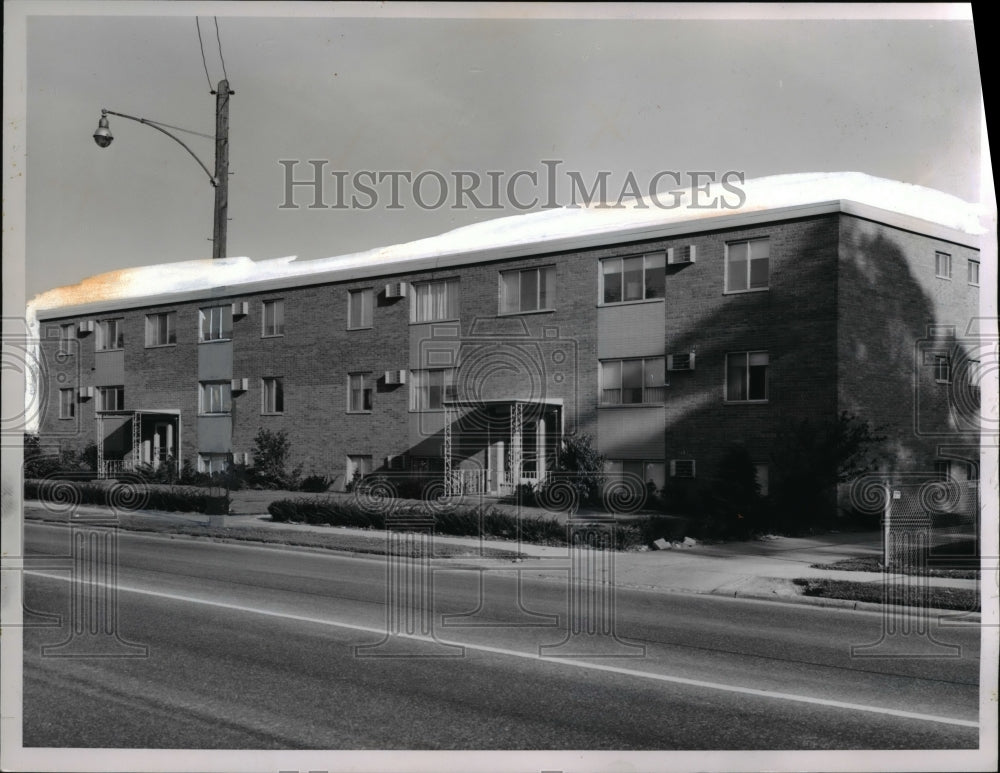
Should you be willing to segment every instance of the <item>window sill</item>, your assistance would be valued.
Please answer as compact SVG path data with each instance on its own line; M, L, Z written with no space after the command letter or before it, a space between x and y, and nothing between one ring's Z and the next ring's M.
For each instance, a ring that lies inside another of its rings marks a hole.
M643 299L613 302L598 302L598 308L618 307L642 304L662 303L666 302L664 298L653 298L649 299Z
M755 293L766 292L770 291L770 287L757 288L753 288L742 290L723 290L723 296L732 295L738 295Z
M769 398L767 399L741 400L732 400L724 399L722 404L735 406L744 405L760 405L769 403Z
M213 339L203 340L199 340L199 344L212 344L219 343L230 342L234 339L230 338Z
M599 404L597 409L610 409L614 410L618 409L651 408L664 407L666 403L664 402L616 404Z
M952 281L952 276L935 275L935 278L944 280L948 281Z
M347 327L347 331L351 332L355 331L370 330L374 329L372 324L367 326L357 327Z
M262 411L260 415L263 416L283 416L285 412L276 412Z
M970 282L969 281L968 286L973 287L980 287L980 283L976 283Z
M525 311L498 312L497 317L510 317L527 315L550 314L555 312L556 308L548 308L544 309L541 309Z
M115 348L103 348L95 349L96 352L100 353L105 352L109 352L124 351L124 347L117 347Z
M207 418L216 417L229 417L233 414L230 412L204 413L200 412L197 414L199 418L203 417Z
M266 339L283 338L285 334L282 333L278 334L262 334L261 338Z
M157 349L170 348L174 348L178 345L175 343L169 343L167 344L149 344L145 345L144 349Z
M75 419L75 417L64 417L60 416L59 419L61 421L71 421Z
M374 412L371 410L360 410L362 411L354 410L348 410L345 412L349 415L370 415Z
M409 325L426 325L431 324L454 323L460 322L460 317L454 317L452 318L447 318L419 321L413 321L409 322Z

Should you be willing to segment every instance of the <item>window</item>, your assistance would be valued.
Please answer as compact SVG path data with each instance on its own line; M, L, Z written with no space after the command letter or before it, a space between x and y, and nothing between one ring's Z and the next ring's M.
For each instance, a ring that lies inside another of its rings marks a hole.
M76 339L76 325L72 323L67 324L63 324L59 326L59 352L65 354L70 354L74 352L75 348L72 342Z
M726 247L725 280L726 292L742 292L769 288L769 237L728 243Z
M435 369L433 370L414 370L411 382L411 410L438 410L443 408L445 400L455 399L454 378L454 371L450 369Z
M614 360L600 362L601 405L613 405L662 403L665 398L664 357L654 358Z
M975 260L968 260L967 273L968 284L976 286L980 285L979 277L980 262Z
M358 373L348 375L348 412L370 412L372 409L372 386L369 374Z
M665 296L665 266L666 256L663 251L644 255L624 258L612 258L601 261L601 295L602 303L607 304L661 298Z
M59 419L71 419L75 417L75 390L71 389L59 389Z
M176 312L171 312L151 314L146 316L146 347L150 347L171 345L176 343Z
M212 475L223 473L227 471L229 463L229 455L224 453L199 453L198 458L198 471Z
M981 361L969 359L966 364L966 382L968 387L973 390L979 390L981 385Z
M349 291L348 302L348 329L355 329L370 328L373 324L373 289L367 289Z
M200 404L199 409L201 414L222 414L229 413L231 408L231 385L227 380L217 382L200 382Z
M262 337L271 337L282 336L284 333L284 303L281 299L265 301L262 303L263 319L263 324Z
M102 411L117 411L124 410L124 386L105 386L98 389L98 405L97 410Z
M454 319L458 319L458 300L459 280L438 281L415 285L412 310L412 322L429 322Z
M951 377L950 358L946 355L937 355L934 359L934 367L935 381L938 383L950 383Z
M200 329L199 340L204 342L230 339L232 329L232 309L230 305L203 308L199 310Z
M269 414L280 414L284 411L283 388L283 379L276 377L262 378L262 413Z
M756 480L759 487L759 492L760 496L768 496L769 492L769 467L767 463L754 463Z
M98 351L118 350L124 347L123 319L115 319L99 320L97 327L96 347Z
M666 466L664 462L658 461L608 460L605 467L605 471L609 481L624 481L630 483L637 483L641 481L644 489L648 489L651 483L658 492L665 484L665 476Z
M936 275L938 278L951 279L952 275L952 260L951 255L943 252L935 252Z
M506 271L500 273L500 310L501 314L555 309L555 290L556 270L554 266L548 267Z
M742 352L728 354L726 360L726 401L762 401L768 399L768 376L769 356L767 352Z
M347 455L346 476L345 480L349 484L353 483L370 474L373 470L372 455Z

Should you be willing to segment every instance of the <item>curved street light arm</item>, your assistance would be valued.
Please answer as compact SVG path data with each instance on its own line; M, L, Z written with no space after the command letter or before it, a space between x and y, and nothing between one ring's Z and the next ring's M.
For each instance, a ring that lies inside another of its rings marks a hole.
M205 172L214 188L218 185L218 181L211 173L204 163L200 159L185 143L173 134L164 129L155 122L146 119L125 114L106 109L102 109L102 115L108 114L132 120L151 127L165 134L183 147L195 160Z

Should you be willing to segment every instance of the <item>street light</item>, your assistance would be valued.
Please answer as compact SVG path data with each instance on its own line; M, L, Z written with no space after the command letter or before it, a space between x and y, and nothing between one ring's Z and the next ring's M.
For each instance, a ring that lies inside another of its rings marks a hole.
M108 115L112 115L138 122L156 129L169 137L182 146L195 160L205 172L215 190L213 238L213 259L226 257L228 193L229 140L228 136L229 118L229 97L236 92L229 90L228 80L224 79L219 82L216 92L216 136L215 175L211 173L208 168L186 143L154 121L121 113L106 109L102 109L98 127L92 137L99 148L108 148L114 139L110 129Z

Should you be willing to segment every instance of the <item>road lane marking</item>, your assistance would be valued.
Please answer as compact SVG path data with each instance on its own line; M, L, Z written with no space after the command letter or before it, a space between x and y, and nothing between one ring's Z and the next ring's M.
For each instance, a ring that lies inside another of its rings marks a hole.
M644 671L574 659L547 657L534 653L415 634L399 633L395 637L432 644L452 645L477 651L525 659L543 663L554 663L580 669L612 673L644 679L752 696L883 715L979 729L979 721L973 721L834 700L745 687ZM118 584L116 590L165 599L203 605L234 611L333 627L386 636L387 629L245 606ZM28 574L71 583L74 578L32 570L23 570Z

